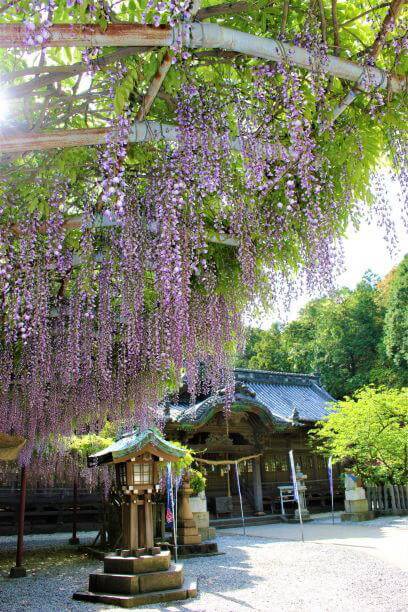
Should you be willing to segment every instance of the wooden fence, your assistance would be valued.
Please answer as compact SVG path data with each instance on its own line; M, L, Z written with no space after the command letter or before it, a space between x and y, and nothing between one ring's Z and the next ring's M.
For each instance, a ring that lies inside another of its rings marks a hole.
M377 512L381 514L403 514L408 513L408 485L397 485L385 484L387 485L367 486L366 490L369 510Z
M41 533L68 532L72 529L73 509L73 494L72 489L64 488L53 488L49 489L41 489L27 490L25 518L25 533ZM78 492L77 511L78 530L91 530L98 529L100 524L102 506L100 493L90 493L89 491L80 489ZM17 522L19 503L19 490L0 486L0 535L11 535L17 533Z

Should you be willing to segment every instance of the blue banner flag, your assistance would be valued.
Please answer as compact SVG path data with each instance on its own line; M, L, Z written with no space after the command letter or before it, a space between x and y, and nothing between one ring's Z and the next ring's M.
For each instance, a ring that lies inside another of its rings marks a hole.
M297 484L296 470L294 460L293 450L292 449L289 453L291 472L292 484L293 482L294 497L297 502L299 502L298 483Z
M330 456L328 460L328 474L331 497L334 493L333 482L333 465L332 456Z
M174 515L173 510L174 506L173 497L172 474L171 468L171 464L169 463L166 470L166 508L165 519L166 525L169 529L173 527Z

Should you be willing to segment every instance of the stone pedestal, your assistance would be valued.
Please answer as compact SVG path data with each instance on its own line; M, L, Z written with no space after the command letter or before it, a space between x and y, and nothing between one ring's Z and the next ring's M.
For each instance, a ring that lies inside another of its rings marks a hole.
M190 507L189 500L192 490L189 485L188 481L184 478L181 490L181 503L179 509L177 536L179 544L201 544L201 537L199 533Z
M341 514L341 521L363 521L375 519L375 513L368 508L368 502L366 498L366 493L359 480L359 479L352 474L345 474L345 513Z
M185 557L211 555L218 554L218 547L216 542L202 542L202 538L194 518L190 505L190 497L192 490L189 485L188 476L183 481L180 492L181 496L181 502L179 507L177 535L178 541L178 554ZM200 512L201 515L208 515L208 527L206 526L208 537L212 530L209 526L209 516L207 512ZM206 506L206 501L204 497L205 504L192 501L201 509ZM206 523L207 517L201 516ZM214 538L215 536L215 528L214 530Z
M196 496L189 498L189 504L196 525L202 541L210 540L214 539L216 535L216 531L214 527L210 527L210 516L207 510L207 500L204 492L202 492Z
M77 592L72 596L76 600L88 601L127 608L170 601L184 600L197 595L197 586L195 581L184 582L183 565L171 563L170 551L161 551L159 547L153 547L152 549L120 550L115 554L106 556L104 560L104 570L90 573L89 580L89 589Z

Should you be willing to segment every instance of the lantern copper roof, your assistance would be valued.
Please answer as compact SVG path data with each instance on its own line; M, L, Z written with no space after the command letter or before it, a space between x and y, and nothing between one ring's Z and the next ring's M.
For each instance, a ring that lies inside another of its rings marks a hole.
M186 451L170 441L165 440L159 431L154 428L150 428L143 431L137 430L125 434L108 447L98 452L88 456L88 467L92 467L109 463L116 463L130 459L145 452L149 452L168 461L175 461L186 456Z

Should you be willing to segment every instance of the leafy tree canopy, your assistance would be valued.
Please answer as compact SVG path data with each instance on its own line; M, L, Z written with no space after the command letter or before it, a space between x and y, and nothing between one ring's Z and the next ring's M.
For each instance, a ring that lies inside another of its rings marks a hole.
M367 482L389 482L405 484L408 476L408 389L404 387L400 390L381 387L376 389L368 387L358 392L355 396L336 403L334 410L325 420L321 421L311 433L312 439L315 449L340 462L346 461L348 465L352 465L354 472Z
M368 384L399 386L407 383L407 368L398 366L386 353L387 340L390 333L385 322L390 321L392 312L395 321L404 321L407 300L402 289L400 271L405 269L405 259L392 277L387 290L390 297L386 301L384 295L384 283L378 283L378 279L367 273L355 290L341 289L330 296L311 301L302 309L297 319L284 326L273 325L268 331L250 329L245 353L239 358L238 365L261 369L301 372L319 372L323 384L334 397L341 398ZM404 334L399 332L396 346L400 351L404 346ZM396 305L394 295L401 297Z
M388 296L387 307L385 318L385 325L384 342L387 355L398 369L406 372L408 369L408 254L398 267L395 272Z

